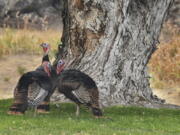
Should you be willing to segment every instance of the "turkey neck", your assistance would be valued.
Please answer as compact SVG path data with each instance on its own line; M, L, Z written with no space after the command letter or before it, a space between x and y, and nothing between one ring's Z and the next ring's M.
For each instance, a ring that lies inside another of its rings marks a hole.
M47 54L45 54L42 59L42 63L46 61L50 62L49 61L49 55Z

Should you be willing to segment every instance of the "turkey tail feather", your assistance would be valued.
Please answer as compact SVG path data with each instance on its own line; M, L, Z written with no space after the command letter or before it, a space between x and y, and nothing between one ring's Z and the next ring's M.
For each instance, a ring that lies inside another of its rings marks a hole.
M14 98L14 102L12 106L10 107L10 111L19 112L24 113L28 106L27 100L28 90L26 89L18 89L18 87L15 88Z
M28 104L28 96L32 96L30 95L28 95L29 90L28 89L29 85L30 85L34 82L36 82L41 88L37 95L35 96L37 97L30 101L29 100L29 105L37 105L44 100L44 99L48 94L48 90L50 90L52 86L51 82L49 78L46 74L46 73L35 71L30 71L32 72L28 72L24 74L23 74L19 80L14 92L14 102L12 106L10 107L10 111L19 112L23 113L27 110ZM34 89L35 90L37 91L38 90Z
M22 75L18 82L17 86L15 87L14 94L14 102L12 106L10 107L10 111L19 112L24 113L28 106L27 100L28 92L28 87L32 82L32 81L31 77L29 73L26 73Z

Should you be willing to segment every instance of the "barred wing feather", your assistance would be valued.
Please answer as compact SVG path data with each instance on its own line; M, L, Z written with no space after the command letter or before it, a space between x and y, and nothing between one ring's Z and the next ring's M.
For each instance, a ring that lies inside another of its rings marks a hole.
M86 90L87 89L82 86L77 89L71 92L78 98L78 99L82 104L86 104L91 103L91 99L89 94L90 93Z
M31 106L38 106L42 101L43 103L43 101L48 94L48 91L47 91L40 87L37 83L34 83L29 87L28 92L28 105Z

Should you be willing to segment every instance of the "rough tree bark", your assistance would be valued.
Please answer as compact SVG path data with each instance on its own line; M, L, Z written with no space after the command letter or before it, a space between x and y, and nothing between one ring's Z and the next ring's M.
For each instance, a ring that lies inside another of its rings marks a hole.
M141 105L151 107L155 104L163 103L164 101L153 95L149 82L149 76L147 72L147 64L152 54L156 49L159 35L161 27L169 7L173 0L64 0L64 7L63 18L64 28L62 40L63 45L59 47L59 54L57 59L64 58L69 62L69 68L76 68L90 75L97 83L100 93L100 102L102 106L107 106L119 104L126 105Z

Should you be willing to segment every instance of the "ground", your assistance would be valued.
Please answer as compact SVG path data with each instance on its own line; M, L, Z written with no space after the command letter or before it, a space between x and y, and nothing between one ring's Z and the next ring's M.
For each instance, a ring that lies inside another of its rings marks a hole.
M155 95L156 95L161 98L166 100L167 103L173 104L180 105L180 90L179 89L175 89L171 88L173 89L154 89L154 91L153 91Z
M41 64L41 62L42 56L32 55L26 55L22 54L24 55L5 56L4 57L0 59L0 99L11 98L13 97L13 91L15 86L17 82L19 77L20 77L23 72L31 71L33 70Z
M25 72L33 70L41 64L41 62L42 56L38 55L29 55L23 54L21 55L7 56L1 59L0 60L0 99L12 98L13 96L13 90L17 82L20 75L24 70ZM177 87L176 89L153 89L154 94L163 99L166 99L166 102L172 104L180 105L180 91Z
M55 104L51 104L51 110L49 114L39 114L34 117L33 112L28 110L25 115L19 116L8 115L6 112L11 104L12 100L0 100L0 114L1 118L0 131L0 135L179 135L180 133L180 110L170 109L150 109L138 107L128 107L118 106L108 107L103 110L104 114L104 117L98 118L93 117L91 113L85 108L81 107L80 112L80 116L78 117L75 116L75 104L69 103L57 104L59 105L58 109Z

